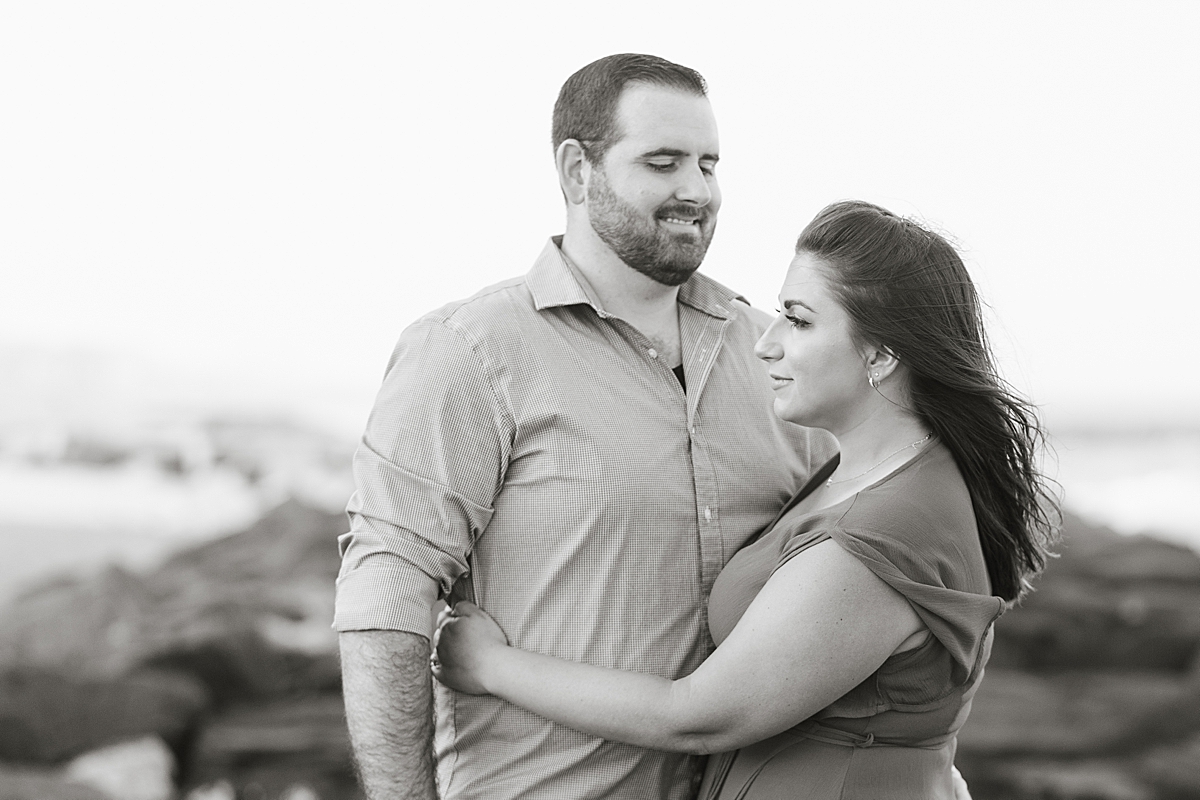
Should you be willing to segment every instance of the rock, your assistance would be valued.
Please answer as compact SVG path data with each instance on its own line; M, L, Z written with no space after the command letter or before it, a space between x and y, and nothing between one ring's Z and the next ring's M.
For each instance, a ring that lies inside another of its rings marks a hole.
M236 791L231 783L227 780L221 779L208 784L201 785L194 788L186 794L185 800L236 800L237 796Z
M229 780L239 798L256 793L271 798L288 796L300 799L313 796L327 800L361 798L352 767L350 746L341 696L323 695L257 704L245 704L230 708L206 724L190 753L183 786L209 786L222 779Z
M1146 537L1124 537L1066 513L1060 557L1052 559L1031 595L997 622L992 665L1035 670L1062 669L1166 670L1185 673L1200 654L1200 555L1189 549Z
M335 543L345 519L291 502L242 533L190 549L143 575L113 568L89 580L57 581L25 594L0 614L0 760L55 763L131 738L158 735L178 758L182 793L190 800L360 798L353 775L339 689L336 637L329 628L338 561ZM959 761L976 799L1093 797L1111 800L1200 796L1195 789L1200 727L1200 557L1190 551L1143 537L1123 537L1068 515L1061 557L1053 560L1030 597L998 622L993 657L960 740ZM95 800L97 789L66 783L60 771L0 771L0 797Z
M1185 797L1200 798L1200 731L1189 738L1189 739L1154 749L1139 759L1137 764L1138 772L1145 780L1158 788L1161 797Z
M1075 758L1124 755L1187 735L1191 731L1200 731L1200 690L1184 676L1156 672L1133 673L1081 672L1047 675L1038 675L1012 670L989 668L977 690L969 719L959 735L959 757L963 759L1051 756Z
M157 737L149 736L89 752L74 759L66 766L65 775L69 780L96 788L110 797L119 800L170 800L174 795L173 775L175 768L175 758L165 743Z
M333 584L338 568L336 537L346 527L343 515L320 512L290 500L247 530L181 553L144 576L113 568L90 580L53 582L17 598L0 616L0 669L44 670L79 681L114 680L146 665L191 673L208 685L216 702L335 688L339 684L335 634L331 631Z
M294 784L285 789L280 795L280 800L321 800L315 790L305 784Z
M1197 763L1200 732L1200 555L1188 549L1147 537L1122 535L1065 513L1061 551L1035 583L1036 591L998 620L992 657L960 737L956 762L969 782L975 800L1140 800L1200 797Z
M345 528L344 518L290 502L274 510L250 529L180 553L144 576L113 567L89 580L51 582L16 599L0 616L0 760L49 764L131 737L156 734L182 755L204 714L234 702L336 691L341 687L335 635L331 629L334 580L339 566L335 538Z
M93 749L131 738L152 735L181 751L209 703L209 692L196 678L176 673L144 671L105 681L76 681L53 673L31 670L12 670L0 676L0 761L53 764Z
M4 800L114 800L110 796L92 787L72 782L63 775L60 770L52 770L13 766L0 764L0 797Z
M1060 762L1044 760L1020 760L995 766L991 771L982 774L966 775L974 800L987 800L993 798L1008 800L1137 800L1155 800L1159 797L1151 786L1134 775L1129 767L1107 761Z
M49 582L16 598L0 616L0 668L41 669L82 678L110 678L127 672L133 664L131 651L143 620L151 615L158 600L143 578L115 566L88 580L66 580Z

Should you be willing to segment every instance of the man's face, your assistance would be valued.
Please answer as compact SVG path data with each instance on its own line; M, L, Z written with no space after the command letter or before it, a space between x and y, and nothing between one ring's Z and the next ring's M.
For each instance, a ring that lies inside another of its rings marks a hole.
M714 170L718 159L718 140L715 120L708 99L679 90L635 83L622 92L616 115L621 138L610 147L601 164L593 165L587 187L587 206L591 227L625 264L658 282L672 287L684 283L700 266L713 235L721 198Z

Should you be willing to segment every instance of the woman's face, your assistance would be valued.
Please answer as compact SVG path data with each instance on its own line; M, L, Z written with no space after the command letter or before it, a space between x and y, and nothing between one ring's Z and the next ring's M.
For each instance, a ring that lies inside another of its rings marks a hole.
M810 254L801 252L792 261L779 296L780 312L755 346L755 355L767 363L775 391L774 411L782 419L806 426L823 428L835 434L852 427L865 416L874 391L869 385L862 350L852 341L850 318L829 289L821 261Z

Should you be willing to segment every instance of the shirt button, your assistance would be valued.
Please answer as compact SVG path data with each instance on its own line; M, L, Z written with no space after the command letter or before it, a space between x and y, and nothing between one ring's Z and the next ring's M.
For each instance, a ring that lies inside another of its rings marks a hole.
M704 510L704 516L706 521L711 521L712 517L711 507L706 506Z
M650 348L648 351L649 356L653 359L657 359L658 353L656 349Z

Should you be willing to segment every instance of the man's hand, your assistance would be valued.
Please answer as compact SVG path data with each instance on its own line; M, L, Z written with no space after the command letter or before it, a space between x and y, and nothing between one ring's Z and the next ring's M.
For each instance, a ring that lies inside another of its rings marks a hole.
M440 613L434 639L435 656L432 662L434 676L448 687L469 694L488 694L484 679L484 670L497 662L498 652L507 646L507 638L496 622L484 611L470 602L463 601Z
M369 800L437 800L433 751L432 684L429 667L430 645L425 636L399 631L358 631L341 633L339 637L346 715L361 783Z

